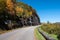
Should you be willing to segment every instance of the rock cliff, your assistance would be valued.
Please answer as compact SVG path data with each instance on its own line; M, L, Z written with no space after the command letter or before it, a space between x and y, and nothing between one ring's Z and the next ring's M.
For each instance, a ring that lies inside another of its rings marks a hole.
M16 0L0 0L0 4L1 2L0 7L0 28L4 29L8 29L6 30L19 27L25 26L38 25L40 24L40 19L35 10L30 6L21 2L16 2ZM1 6L2 4L3 6L4 7ZM4 4L3 5L3 3L4 3ZM1 22L1 20L2 20L2 21Z

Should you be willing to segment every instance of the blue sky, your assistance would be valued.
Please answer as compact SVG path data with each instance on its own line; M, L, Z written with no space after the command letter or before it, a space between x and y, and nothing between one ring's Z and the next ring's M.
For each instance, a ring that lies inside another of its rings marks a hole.
M60 0L17 0L23 2L24 2L24 3L29 5L33 7L36 11L38 15L40 18L41 22L48 22L46 21L55 22L60 22Z

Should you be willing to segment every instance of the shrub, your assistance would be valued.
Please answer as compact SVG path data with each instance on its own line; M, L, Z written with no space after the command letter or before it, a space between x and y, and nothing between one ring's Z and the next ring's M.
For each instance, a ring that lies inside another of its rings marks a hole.
M60 25L58 24L43 24L41 28L45 31L51 34L54 34L59 35L60 33Z

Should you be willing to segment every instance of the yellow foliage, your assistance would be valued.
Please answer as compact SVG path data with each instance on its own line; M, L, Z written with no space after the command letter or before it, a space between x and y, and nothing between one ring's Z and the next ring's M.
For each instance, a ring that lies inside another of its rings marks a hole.
M24 11L22 7L17 6L16 9L16 15L19 16L23 16L23 11Z
M23 8L22 7L18 7L17 5L16 9L16 13L17 12L23 13Z
M6 0L7 9L8 9L11 14L14 14L14 2L13 4L12 0Z
M24 5L24 6L27 6L23 8L22 7L16 5L16 6L14 5L14 3L12 2L12 0L8 0L6 1L7 8L11 14L12 13L13 14L14 13L14 6L15 6L15 10L16 10L16 15L20 15L21 16L22 15L23 16L24 15L24 17L28 17L32 15L32 10L30 10L29 6ZM21 5L21 4L20 5ZM23 5L23 4L22 5Z
M11 0L7 0L6 4L9 9L10 9L11 11L14 6L13 2Z
M26 8L25 12L25 16L28 17L30 17L32 15L32 11L28 11Z
M30 11L29 15L30 13L30 17L32 15L32 11Z

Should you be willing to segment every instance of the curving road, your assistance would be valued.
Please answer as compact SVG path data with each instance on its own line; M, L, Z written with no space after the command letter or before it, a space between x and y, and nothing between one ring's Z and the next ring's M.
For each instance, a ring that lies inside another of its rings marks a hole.
M38 26L32 26L28 27L19 29L13 30L10 32L3 34L0 35L0 40L34 40L34 29Z

